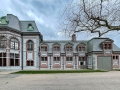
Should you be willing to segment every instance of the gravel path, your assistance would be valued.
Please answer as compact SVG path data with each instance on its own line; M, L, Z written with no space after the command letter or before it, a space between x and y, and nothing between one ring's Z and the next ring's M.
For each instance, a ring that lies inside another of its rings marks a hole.
M65 74L12 74L6 73L8 74L1 74L0 72L0 90L120 90L120 72L118 71L111 71L109 72L91 73L83 73Z

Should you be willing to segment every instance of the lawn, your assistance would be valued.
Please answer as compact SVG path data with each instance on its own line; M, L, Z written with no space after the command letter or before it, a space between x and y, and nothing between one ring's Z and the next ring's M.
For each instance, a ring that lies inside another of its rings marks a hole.
M49 74L62 73L86 73L99 72L107 72L109 71L101 70L21 70L23 71L18 71L10 74Z

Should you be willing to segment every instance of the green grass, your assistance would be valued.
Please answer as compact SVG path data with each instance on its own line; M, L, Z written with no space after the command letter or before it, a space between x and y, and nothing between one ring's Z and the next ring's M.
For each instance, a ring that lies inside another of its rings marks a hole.
M120 71L120 69L113 69L113 71Z
M62 73L85 73L98 72L107 72L109 71L101 70L22 70L24 71L20 71L12 73L10 74L49 74Z

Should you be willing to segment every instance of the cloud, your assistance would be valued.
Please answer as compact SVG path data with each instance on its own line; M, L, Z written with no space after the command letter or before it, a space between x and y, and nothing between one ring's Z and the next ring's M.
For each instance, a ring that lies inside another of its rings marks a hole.
M36 23L39 30L43 36L43 39L46 40L52 40L50 39L58 40L65 39L65 35L64 37L63 33L59 32L59 27L58 27L60 23L62 18L61 18L65 9L72 0L7 0L5 1L1 0L0 11L0 16L4 16L8 14L12 14L18 17L20 21L21 20L35 20ZM88 34L83 33L81 34L77 34L77 40L82 39L82 40L85 39L92 39L90 38L94 36L93 35L92 33L90 37ZM119 37L119 35L115 35L115 37L107 36L113 39L114 40L116 41L114 42L120 46L120 43L118 39ZM69 38L67 37L67 39L71 39ZM77 0L76 1L77 3Z

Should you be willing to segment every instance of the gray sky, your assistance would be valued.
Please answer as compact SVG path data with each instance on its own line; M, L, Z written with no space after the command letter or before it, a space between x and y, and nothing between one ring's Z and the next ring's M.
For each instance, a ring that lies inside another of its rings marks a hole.
M18 17L20 21L21 20L33 20L35 21L40 32L42 33L44 41L45 40L61 40L61 39L63 40L68 38L66 37L59 32L60 29L57 27L60 25L61 21L61 16L62 16L65 9L71 1L72 0L0 0L1 5L0 6L0 16L6 16L8 14L12 14ZM112 36L107 36L110 38L114 40L118 47L119 46L120 48L120 39L119 41L120 36L120 32ZM83 36L79 34L77 34L77 39L91 39L92 35L91 33L91 37Z

